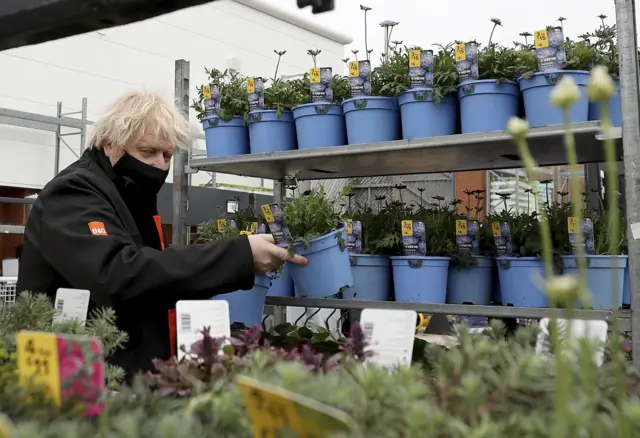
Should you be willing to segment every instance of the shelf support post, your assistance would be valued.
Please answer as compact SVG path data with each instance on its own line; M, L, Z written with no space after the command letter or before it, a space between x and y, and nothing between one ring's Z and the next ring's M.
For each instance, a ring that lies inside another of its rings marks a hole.
M632 230L640 224L640 181L635 174L640 166L640 110L639 105L638 62L635 11L635 0L615 0L616 20L620 59L620 88L623 125L622 129L626 201L627 229L630 283L632 344L633 352L633 361L635 365L640 365L640 235L635 236Z
M172 233L172 245L183 246L187 244L187 223L188 201L188 179L185 168L188 164L188 159L191 151L179 150L174 154L173 161L173 210ZM185 60L177 60L175 63L175 87L174 102L176 106L186 119L189 120L189 97L190 75L190 63Z

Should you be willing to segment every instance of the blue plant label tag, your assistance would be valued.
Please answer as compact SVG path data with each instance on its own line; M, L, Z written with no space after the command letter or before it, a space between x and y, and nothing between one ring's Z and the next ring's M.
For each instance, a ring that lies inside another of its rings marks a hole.
M219 87L214 84L210 84L202 86L203 102L205 116L212 116L217 115L220 111L220 98Z
M267 234L267 224L265 223L258 223L258 230L256 234Z
M464 219L460 219L456 221L456 245L462 254L466 254L475 255L479 255L479 242L478 238L480 229L479 221Z
M361 221L354 221L351 219L347 219L346 224L347 240L346 245L347 249L350 254L358 254L362 253L362 235L363 231Z
M458 76L459 83L471 80L476 80L479 76L477 53L478 55L477 44L474 42L470 42L466 43L460 43L456 45L455 50L456 69Z
M269 226L270 231L274 238L276 244L287 244L292 242L292 237L287 225L285 224L282 210L277 203L261 205L263 215Z
M492 222L492 233L497 254L499 257L504 256L511 256L513 252L512 249L510 227L509 222Z
M329 67L323 67L321 68L312 68L309 75L310 81L311 102L314 103L329 102L333 102L332 75L332 69Z
M574 217L568 217L568 229L569 241L573 254L577 253L578 246L576 240L578 233L582 232L583 240L583 246L586 254L595 254L595 248L594 229L592 220L589 218L582 219L582 228L578 228L578 220Z
M426 256L426 228L424 223L420 221L404 220L401 223L401 230L403 253L406 256L416 255L417 256Z
M459 324L466 324L469 328L470 332L475 333L481 333L489 327L488 317L476 316L458 316L456 322Z
M433 88L433 75L434 57L433 50L421 50L418 49L409 51L409 72L410 88Z
M534 40L539 71L542 72L563 69L566 65L566 52L564 48L564 36L562 27L558 26L537 31L534 32Z
M371 80L370 82L371 66L370 61L366 60L361 61L354 61L349 63L349 77L350 93L351 97L367 96L371 96Z
M260 77L253 77L247 79L247 90L249 106L249 110L260 110L264 109L264 80Z

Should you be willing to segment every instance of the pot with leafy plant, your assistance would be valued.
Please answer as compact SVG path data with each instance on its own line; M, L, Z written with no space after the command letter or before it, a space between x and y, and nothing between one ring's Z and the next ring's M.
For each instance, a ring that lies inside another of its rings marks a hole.
M348 144L358 144L399 140L401 135L399 107L397 97L374 86L380 83L376 81L372 83L371 78L372 74L369 53L366 53L366 59L359 61L357 59L349 63L349 81L351 98L341 102L345 119ZM390 25L384 28L389 33ZM365 32L365 44L367 38ZM382 63L386 63L383 58Z
M622 117L620 91L619 66L619 56L618 47L616 43L616 26L609 26L604 23L605 15L598 16L602 21L601 26L592 33L588 33L580 36L586 42L590 42L594 45L595 54L594 65L601 65L606 66L613 79L615 90L615 94L608 100L609 114L613 126L622 126ZM589 102L589 120L600 120L599 104L595 102ZM595 38L595 42L591 41Z
M484 190L464 190L467 197L464 214L458 214L455 210L451 211L452 219L449 233L456 243L456 251L453 256L449 267L447 287L447 304L465 304L486 305L490 304L492 294L494 261L493 256L493 244L492 239L487 239L486 225L482 224L481 217L483 210ZM463 202L456 199L455 204L459 204Z
M346 243L347 239L345 220L341 219L335 200L329 199L321 187L304 193L286 202L282 207L277 204L262 205L262 211L277 244L288 245L290 253L302 254L308 261L307 265L289 265L289 272L293 280L296 296L310 298L324 298L336 296L342 288L353 285L353 280Z
M580 90L580 98L571 108L567 116L571 122L583 122L588 120L589 105L586 88L589 77L589 70L593 64L596 52L593 46L586 41L579 41L565 40L562 27L550 27L534 32L535 51L538 64L538 72L531 74L524 75L518 80L524 103L526 118L531 127L537 127L562 124L564 116L562 111L550 102L551 93L555 85L563 76L570 76L578 86Z
M246 81L237 73L229 70L221 71L215 69L209 70L204 68L210 80L208 84L198 88L199 99L194 100L193 107L198 113L198 118L202 123L205 134L205 139L208 157L217 157L241 155L249 153L249 140L247 127L245 121L245 116L248 110L248 103L246 95Z
M492 17L493 26L488 44L484 49L480 49L475 41L465 43L457 42L455 48L456 67L459 77L459 83L457 92L460 108L461 133L503 131L509 118L519 114L520 92L516 79L524 73L535 71L535 57L532 51L525 48L514 48L501 46L491 41L497 27L502 25L500 20Z
M383 89L397 92L401 114L402 128L402 138L408 140L412 139L456 134L458 130L458 104L455 94L457 82L457 77L453 47L436 45L440 48L436 54L431 50L423 50L418 47L400 49L397 44L391 50L392 54L387 64L379 67L379 76Z
M297 149L295 127L291 109L301 98L296 94L300 91L290 82L278 78L278 70L282 56L287 52L274 50L278 58L274 75L269 85L265 86L266 80L260 77L247 78L247 90L249 103L248 126L251 153L264 153L271 152Z
M249 291L242 290L224 294L217 295L211 299L218 300L223 300L227 301L229 305L230 321L241 323L248 327L260 324L262 320L266 296L271 285L272 277L265 275L256 275L255 280L254 287ZM198 234L197 243L206 243L218 240L229 239L235 238L241 234L249 234L257 227L250 222L239 221L240 218L232 218L222 217L202 224L198 228Z
M391 257L395 296L395 300L401 302L432 303L442 304L446 303L448 272L451 256L456 249L450 237L449 231L451 222L451 206L446 204L442 196L434 196L434 201L428 206L417 208L415 212L410 209L405 212L405 218L395 224L396 240L399 244L395 247L397 252L404 255ZM400 186L400 191L407 186Z
M317 67L317 57L322 50L308 50L308 54L312 57L314 66L301 80L293 81L292 86L298 90L300 100L292 110L295 123L297 139L299 149L308 149L312 148L338 146L346 144L346 132L344 116L341 104L348 93L348 80L342 76L332 75L331 67Z

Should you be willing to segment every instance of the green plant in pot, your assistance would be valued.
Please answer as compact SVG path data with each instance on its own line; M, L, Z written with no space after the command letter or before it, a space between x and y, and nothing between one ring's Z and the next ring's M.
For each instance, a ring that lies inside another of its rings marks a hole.
M194 100L192 107L196 110L203 126L208 157L235 156L249 153L249 138L245 118L249 108L247 97L247 81L239 73L229 70L222 71L215 69L205 69L208 76L208 84L198 87L198 99Z
M292 92L296 95L298 100L294 104L292 110L296 128L298 149L309 149L319 147L338 146L346 144L347 140L341 103L345 99L349 97L349 83L347 78L341 75L333 74L331 67L317 67L317 59L321 52L318 48L306 51L313 60L313 67L302 78L291 81Z
M293 280L296 296L312 298L322 298L333 297L340 293L342 288L354 285L346 244L347 238L347 223L340 215L339 199L330 199L321 187L302 193L298 190L295 177L291 177L296 196L282 205L274 204L262 205L262 211L271 232L278 244L288 245L290 254L297 253L307 258L307 265L290 265L289 271Z
M278 58L274 74L270 80L259 77L247 78L247 92L249 104L248 122L249 128L249 136L251 153L262 153L284 151L296 149L297 144L294 121L291 109L303 98L299 89L294 83L278 78L278 71L282 58L287 52L274 50Z

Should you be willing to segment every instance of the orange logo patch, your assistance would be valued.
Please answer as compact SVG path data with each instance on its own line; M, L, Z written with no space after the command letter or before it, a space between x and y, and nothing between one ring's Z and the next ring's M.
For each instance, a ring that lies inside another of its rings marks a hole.
M96 236L106 236L108 235L106 229L105 224L102 222L90 222L88 224L91 235Z

